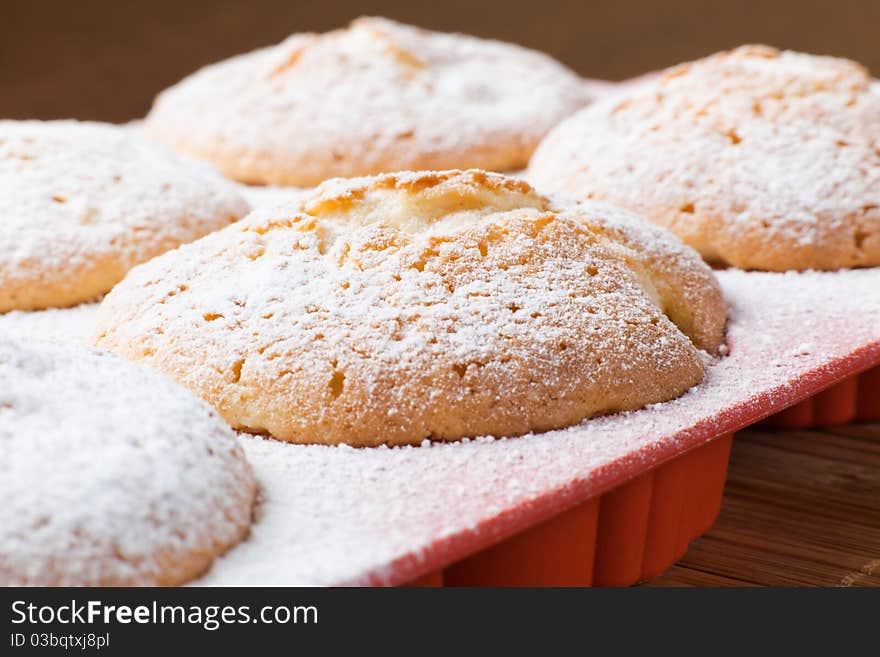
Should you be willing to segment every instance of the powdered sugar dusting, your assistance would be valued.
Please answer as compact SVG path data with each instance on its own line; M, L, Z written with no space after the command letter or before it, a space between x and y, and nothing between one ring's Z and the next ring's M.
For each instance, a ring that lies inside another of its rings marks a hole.
M206 570L214 556L237 542L248 529L255 490L251 472L235 442L233 433L208 406L166 379L108 354L32 341L22 343L0 338L0 515L0 585L119 585L178 584Z
M557 208L520 181L479 171L397 173L366 179L329 181L299 204L258 211L232 227L139 267L107 296L98 314L98 345L158 368L212 403L235 426L296 442L368 444L421 442L426 437L450 440L487 433L511 435L568 425L592 414L639 407L679 395L702 377L703 363L693 343L714 351L723 333L725 310L711 272L692 250L625 212L591 203Z
M0 315L0 334L6 333L9 337L25 340L44 340L75 344L88 344L94 333L94 322L99 303L92 303L61 309L50 309L39 311L11 311Z
M704 382L679 399L634 412L594 419L572 428L513 439L487 439L410 448L355 449L347 447L296 446L245 435L240 439L265 491L260 513L250 539L223 558L200 584L391 584L404 582L614 484L625 471L629 477L708 439L754 421L816 390L828 378L880 360L880 269L830 273L770 274L729 271L717 272L732 311L728 332L729 356L709 368ZM841 361L863 347L869 349L859 362Z
M462 35L433 32L378 18L361 18L345 29L322 34L295 34L282 43L206 67L160 95L146 121L149 132L182 151L213 161L226 175L243 181L308 186L335 176L353 176L410 169L479 168L503 170L524 166L541 137L556 123L588 102L591 94L578 76L546 55L514 45Z
M774 270L868 266L880 264L880 96L871 90L877 86L864 68L852 62L751 46L674 68L658 78L637 84L581 111L555 128L541 144L531 162L528 179L542 189L605 200L632 209L673 231L711 260L748 268Z
M0 121L0 298L0 310L64 306L90 300L109 290L133 265L224 226L246 214L249 207L232 186L209 167L182 157L124 127L72 121Z

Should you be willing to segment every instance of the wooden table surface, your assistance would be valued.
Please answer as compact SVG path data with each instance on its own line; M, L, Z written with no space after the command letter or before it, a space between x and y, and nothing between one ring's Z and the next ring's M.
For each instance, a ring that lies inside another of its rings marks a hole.
M794 586L880 586L880 424L870 422L812 431L781 431L749 430L738 433L734 442L722 510L716 523L708 533L693 543L685 557L668 571L647 584L654 586L753 586L757 585Z

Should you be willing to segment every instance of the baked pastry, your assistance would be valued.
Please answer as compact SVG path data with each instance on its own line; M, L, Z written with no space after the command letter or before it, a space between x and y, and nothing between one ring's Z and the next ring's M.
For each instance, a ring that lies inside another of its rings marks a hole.
M238 56L202 69L160 95L146 120L146 129L158 139L187 154L209 160L227 176L244 182L309 187L335 176L359 176L406 169L480 168L510 170L524 167L540 139L557 122L589 102L589 90L579 77L546 55L511 44L419 29L381 18L359 18L346 28L323 34L295 34L278 45Z
M645 83L583 110L554 129L539 146L529 168L528 179L541 189L603 200L631 209L671 230L711 262L744 268L779 271L880 265L880 98L876 83L862 66L846 60L781 51L762 46L746 46L668 70L659 80Z
M0 449L0 586L69 586L175 585L196 577L208 568L215 557L237 543L248 531L255 494L255 480L231 429L206 405L164 377L107 354L38 342L26 344L0 337Z
M704 363L700 350L715 351L722 339L727 312L714 276L697 255L670 235L619 210L599 204L558 206L519 180L480 171L392 173L372 178L328 181L300 203L256 212L237 224L136 268L105 298L98 312L96 345L164 372L212 403L234 427L298 443L407 444L484 435L514 435L571 425L596 414L632 409L676 397L703 379Z
M87 301L108 291L133 265L229 224L249 212L249 206L232 185L202 163L186 160L126 128L104 124L69 121L0 121L0 274L0 311L68 306Z

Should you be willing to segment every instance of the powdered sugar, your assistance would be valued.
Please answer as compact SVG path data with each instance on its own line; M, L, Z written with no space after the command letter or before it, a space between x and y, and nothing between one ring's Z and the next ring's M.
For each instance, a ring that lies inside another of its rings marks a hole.
M484 439L411 448L354 449L347 447L296 446L247 435L240 439L265 491L259 515L250 539L219 561L201 584L399 584L451 561L573 503L596 494L619 480L622 471L633 475L712 437L753 421L816 390L824 381L866 364L865 357L880 362L880 270L793 274L744 273L734 270L717 273L733 312L728 332L731 355L709 368L705 381L682 398L639 411L594 419L569 429L505 440ZM869 348L858 362L845 359L861 348Z
M165 378L106 354L30 341L27 346L0 337L0 517L0 584L51 585L176 584L193 577L208 567L213 557L238 541L249 525L254 489L252 475L228 427L205 405Z
M776 270L876 265L880 262L880 99L871 90L872 80L865 70L852 62L755 47L746 47L670 70L656 80L641 83L585 109L552 131L534 154L528 178L542 189L605 199L637 211L673 231L711 260L752 268Z
M74 344L89 344L94 333L94 320L99 304L91 303L63 309L50 309L39 311L11 311L0 315L0 334L6 334L10 337L25 340L44 340Z
M139 267L105 299L98 316L98 345L158 368L214 404L233 425L297 442L417 443L429 436L450 440L486 433L516 434L570 424L592 414L640 406L678 395L702 377L703 364L694 343L714 351L723 333L725 310L711 272L691 250L625 212L591 203L557 209L522 182L480 171L403 173L364 179L330 181L298 204L257 211L235 226Z
M409 169L480 168L502 170L524 167L538 141L553 125L588 102L591 95L579 77L545 55L513 45L461 35L430 32L379 18L362 18L343 29L321 35L295 34L280 44L206 67L160 95L146 121L149 132L180 150L212 161L228 176L245 181L310 186L335 176L352 176Z
M231 185L202 163L189 161L124 127L71 121L0 121L0 284L0 310L66 305L89 300L108 290L131 266L228 224L248 212L248 206Z

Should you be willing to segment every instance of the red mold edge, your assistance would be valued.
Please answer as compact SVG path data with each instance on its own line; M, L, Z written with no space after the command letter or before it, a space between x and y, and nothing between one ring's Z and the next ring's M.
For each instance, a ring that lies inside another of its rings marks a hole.
M880 367L875 367L858 375L852 376L832 385L816 395L795 404L763 421L759 425L773 428L794 429L803 429L847 424L853 422L880 421Z
M413 581L409 585L420 586L625 586L657 576L684 555L690 542L708 530L719 512L733 434L728 434L667 462L605 493L585 501L471 556Z

